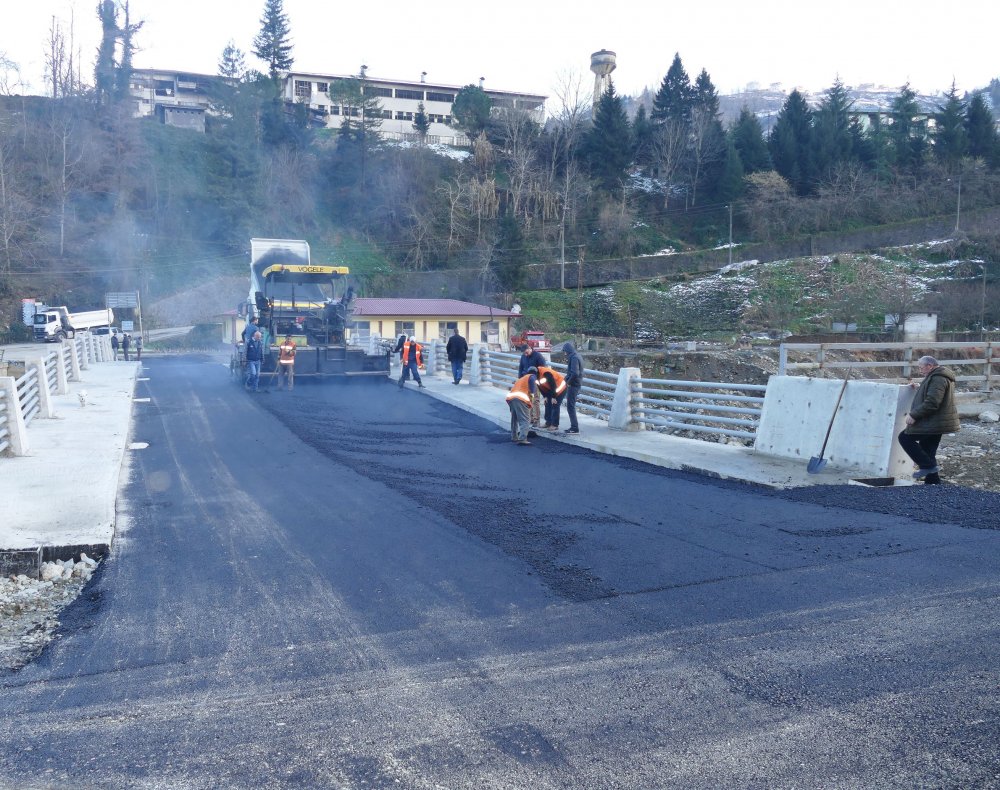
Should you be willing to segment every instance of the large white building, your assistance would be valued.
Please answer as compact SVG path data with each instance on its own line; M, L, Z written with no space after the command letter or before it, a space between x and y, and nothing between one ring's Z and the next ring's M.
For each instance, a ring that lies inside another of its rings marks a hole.
M428 141L466 146L469 142L462 133L453 126L452 105L462 86L431 83L424 81L391 80L363 76L364 95L378 97L383 113L380 133L388 139L418 139L412 123L421 103L430 122ZM307 104L313 112L322 116L328 128L338 129L342 124L346 113L357 108L345 108L330 96L336 93L335 85L337 81L362 79L356 75L338 75L291 72L285 77L283 97L286 101ZM542 95L486 89L481 79L480 86L491 100L494 108L520 109L532 114L540 124L544 121L544 104L547 97Z
M363 83L364 94L378 97L382 111L381 135L386 138L399 140L418 139L412 123L421 102L430 122L428 141L456 145L469 145L469 140L453 125L452 104L462 86L431 83L425 81L389 80L364 76ZM150 69L134 69L130 83L131 94L136 103L136 116L155 116L161 123L204 131L205 114L210 112L211 84L223 78L213 75ZM290 72L283 77L283 97L287 102L308 105L314 117L331 129L339 129L351 108L346 108L331 97L331 85L335 96L337 81L359 79L358 75L343 75ZM540 124L544 121L544 104L547 97L542 95L486 89L480 79L480 86L491 100L494 108L513 108L530 112Z

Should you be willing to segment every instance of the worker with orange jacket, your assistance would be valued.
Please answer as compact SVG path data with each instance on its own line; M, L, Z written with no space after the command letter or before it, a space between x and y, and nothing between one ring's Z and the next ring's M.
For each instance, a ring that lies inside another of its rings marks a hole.
M538 369L538 385L544 404L545 429L553 432L558 430L561 405L567 390L567 385L564 376L550 367L543 366Z
M423 366L421 345L417 343L414 336L410 336L407 340L404 341L400 350L400 360L402 369L398 384L399 388L402 389L405 382L411 374L413 378L417 383L419 388L424 388L419 373L418 368Z
M279 347L279 352L278 389L282 389L286 380L289 392L293 389L294 383L294 366L296 349L296 345L291 334L286 334L285 339Z
M511 439L519 445L529 445L528 434L531 427L530 416L530 411L532 399L536 391L538 379L538 369L533 366L526 369L526 373L517 379L514 383L506 398L511 414Z

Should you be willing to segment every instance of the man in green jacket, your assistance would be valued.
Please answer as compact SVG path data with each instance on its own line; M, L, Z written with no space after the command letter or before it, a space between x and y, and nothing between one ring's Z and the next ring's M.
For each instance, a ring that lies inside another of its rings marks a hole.
M909 386L917 388L909 413L904 417L907 427L898 436L902 448L918 467L912 476L929 484L940 483L939 468L936 458L936 452L943 434L957 432L960 428L960 421L955 402L954 393L955 375L950 369L940 366L936 358L925 356L918 360L917 365L923 379L918 386L915 382Z

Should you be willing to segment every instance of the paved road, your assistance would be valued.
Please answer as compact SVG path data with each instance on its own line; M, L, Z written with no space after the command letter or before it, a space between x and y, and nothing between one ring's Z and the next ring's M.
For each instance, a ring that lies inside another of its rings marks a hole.
M293 393L244 394L217 359L151 359L138 389L133 440L150 444L135 453L119 499L124 530L87 595L67 610L62 637L34 665L0 679L0 785L115 788L316 787L370 788L981 787L1000 785L998 672L1000 532L820 506L750 487L694 478L543 441L522 449L492 425L439 402L388 385L302 386Z

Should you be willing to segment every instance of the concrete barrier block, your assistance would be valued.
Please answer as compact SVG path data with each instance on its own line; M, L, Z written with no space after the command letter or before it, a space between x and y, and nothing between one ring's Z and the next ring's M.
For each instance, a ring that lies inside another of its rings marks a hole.
M905 386L867 381L849 381L838 409L823 456L831 467L854 469L870 477L909 476L912 466L903 474L896 437L898 424L908 402ZM755 443L755 453L800 460L805 464L810 458L819 456L843 381L774 375L769 381Z

